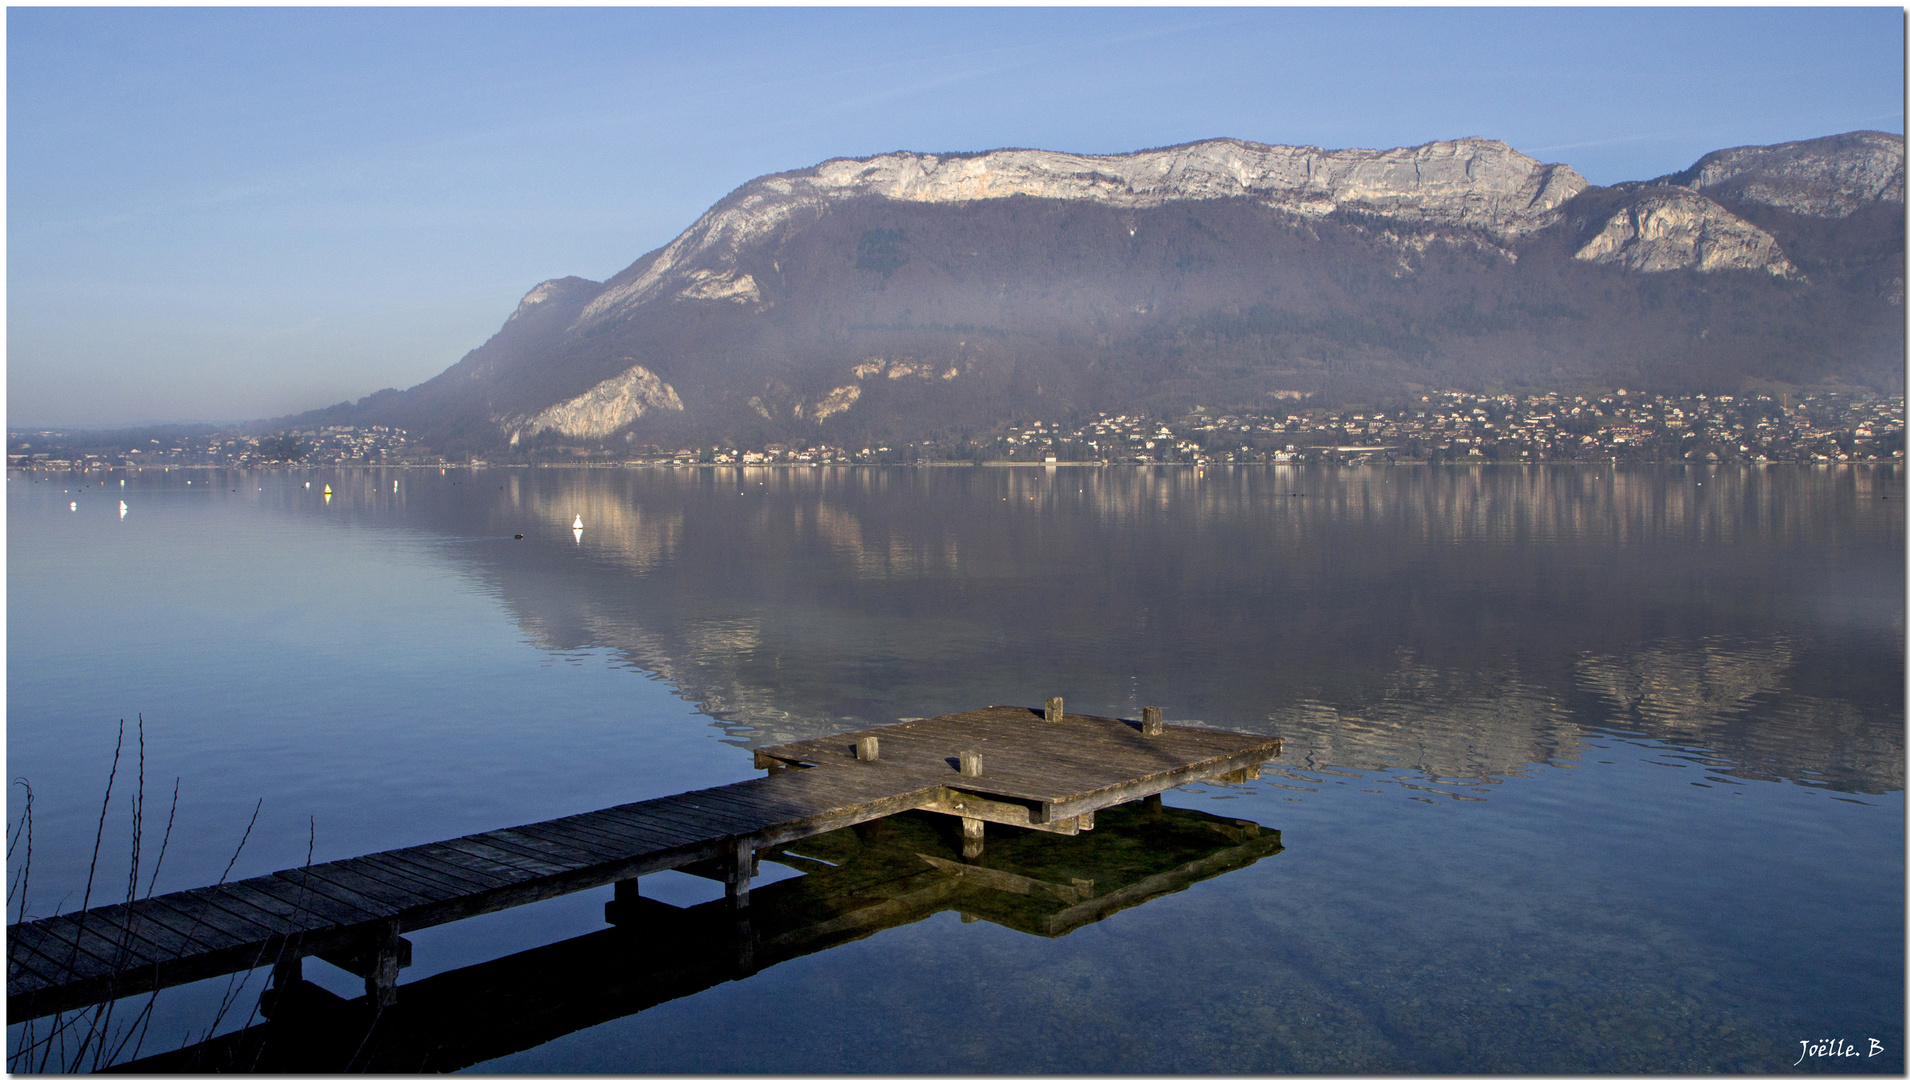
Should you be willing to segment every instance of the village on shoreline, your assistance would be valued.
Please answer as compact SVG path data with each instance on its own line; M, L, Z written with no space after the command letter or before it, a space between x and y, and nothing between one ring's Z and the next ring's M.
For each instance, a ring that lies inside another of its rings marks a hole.
M111 432L48 429L8 431L8 467L53 470L299 466L443 467L473 465L595 466L854 465L1358 464L1412 463L1888 462L1904 460L1905 398L1867 394L1667 396L1618 389L1603 395L1484 395L1456 391L1430 392L1388 407L1308 408L1297 394L1258 410L1197 408L1176 417L1100 413L1077 422L1003 422L990 432L966 439L849 447L818 441L739 446L731 442L698 446L543 446L520 453L446 457L394 426L329 426L264 435L182 427Z

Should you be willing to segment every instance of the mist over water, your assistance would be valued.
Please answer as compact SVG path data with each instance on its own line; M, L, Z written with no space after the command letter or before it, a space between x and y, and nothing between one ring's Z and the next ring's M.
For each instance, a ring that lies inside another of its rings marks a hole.
M162 473L9 477L9 756L36 791L31 916L72 909L83 889L118 719L146 716L148 819L180 777L180 809L159 889L207 885L223 871L256 800L265 800L234 876L410 844L753 776L748 747L987 705L1065 696L1070 710L1132 717L1151 704L1179 723L1283 735L1287 749L1257 782L1182 789L1167 801L1280 830L1280 853L1052 939L942 913L493 1060L490 1067L542 1071L1679 1071L1788 1068L1802 1038L1880 1039L1887 1051L1851 1068L1902 1070L1903 480L1897 469L1647 467L700 469ZM574 899L425 932L407 982L602 927L595 900ZM170 1046L206 1025L181 987ZM124 893L125 803L105 840ZM772 1047L742 1034L767 1017L789 1036Z

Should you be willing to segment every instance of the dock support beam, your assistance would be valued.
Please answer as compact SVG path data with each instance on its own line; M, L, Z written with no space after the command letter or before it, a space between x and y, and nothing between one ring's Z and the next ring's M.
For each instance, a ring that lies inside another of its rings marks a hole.
M604 915L606 923L615 926L629 920L634 924L633 918L639 897L639 878L633 877L614 882L613 899L605 903Z
M757 856L750 837L733 837L727 840L719 857L726 872L726 889L732 916L733 962L737 978L747 977L755 971L754 957L755 931L750 918L749 903L750 882L757 872Z
M373 936L369 944L370 961L365 974L366 997L379 1009L394 1005L403 944L396 920L385 920L372 931Z
M303 956L282 956L273 966L270 985L272 989L283 991L293 984L302 981Z
M748 907L750 882L756 871L756 856L749 838L738 837L726 840L721 857L725 873L727 895L732 907L740 911Z
M983 820L975 818L962 818L963 847L961 856L965 859L976 859L982 855L985 824Z

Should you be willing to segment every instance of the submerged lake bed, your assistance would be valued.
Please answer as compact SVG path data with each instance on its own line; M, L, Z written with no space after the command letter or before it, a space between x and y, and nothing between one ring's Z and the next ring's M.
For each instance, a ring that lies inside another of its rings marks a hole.
M1114 848L1154 834L1113 829L1052 841L1109 853L1047 908L974 893L691 993L611 1007L628 988L582 986L562 1016L517 1038L437 1051L457 1067L531 1072L1510 1072L1903 1071L1904 481L1899 467L1246 467L290 470L8 474L8 764L34 793L29 918L75 908L83 897L120 720L128 730L91 902L125 898L138 717L144 726L143 896L177 777L178 809L155 879L160 892L459 835L751 778L753 748L919 717L1064 695L1070 710L1126 718L1160 705L1169 722L1283 736L1286 752L1245 783L1188 785L1163 799L1190 831L1274 837L1231 863L1196 845L1179 864L1204 867L1098 919L1054 921L1084 897L1161 878ZM450 985L466 970L602 932L604 889L420 932L401 986ZM253 1023L262 973L161 992L144 1053ZM796 853L763 891L823 882L849 859ZM645 880L646 894L694 910L710 882ZM311 959L306 976L344 998L363 991L353 977ZM933 831L888 841L902 863L936 855ZM1807 1058L1804 1044L1843 1038L1859 1057Z

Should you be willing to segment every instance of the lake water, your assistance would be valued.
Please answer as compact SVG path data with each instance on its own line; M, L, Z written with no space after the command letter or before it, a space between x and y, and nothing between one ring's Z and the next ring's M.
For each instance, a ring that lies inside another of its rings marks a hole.
M558 1013L517 1028L434 1034L438 1066L538 1072L1407 1072L1786 1071L1812 1040L1843 1039L1859 1056L1805 1059L1796 1071L1904 1071L1904 481L1895 467L1459 467L164 471L8 475L8 770L34 792L29 917L82 902L121 719L128 738L103 832L92 903L126 895L139 716L144 728L143 896L177 782L177 808L156 877L159 892L406 845L749 778L752 747L986 705L1065 696L1069 710L1132 717L1157 704L1172 722L1283 735L1286 753L1254 781L1185 787L1164 798L1183 839L1116 826L1018 854L1027 873L1074 858L1115 884L1142 874L1116 847L1202 867L1198 835L1271 836L1246 859L1076 927L1009 895L935 910L658 1001L547 974L560 943L602 932L604 889L416 933L404 985L562 983ZM163 991L137 1053L171 1050L250 1020L265 973ZM721 886L670 873L644 879L644 894L693 908ZM346 998L363 992L355 977L310 959L307 977ZM646 947L638 935L627 963L641 986ZM6 805L17 831L26 788L13 786Z

